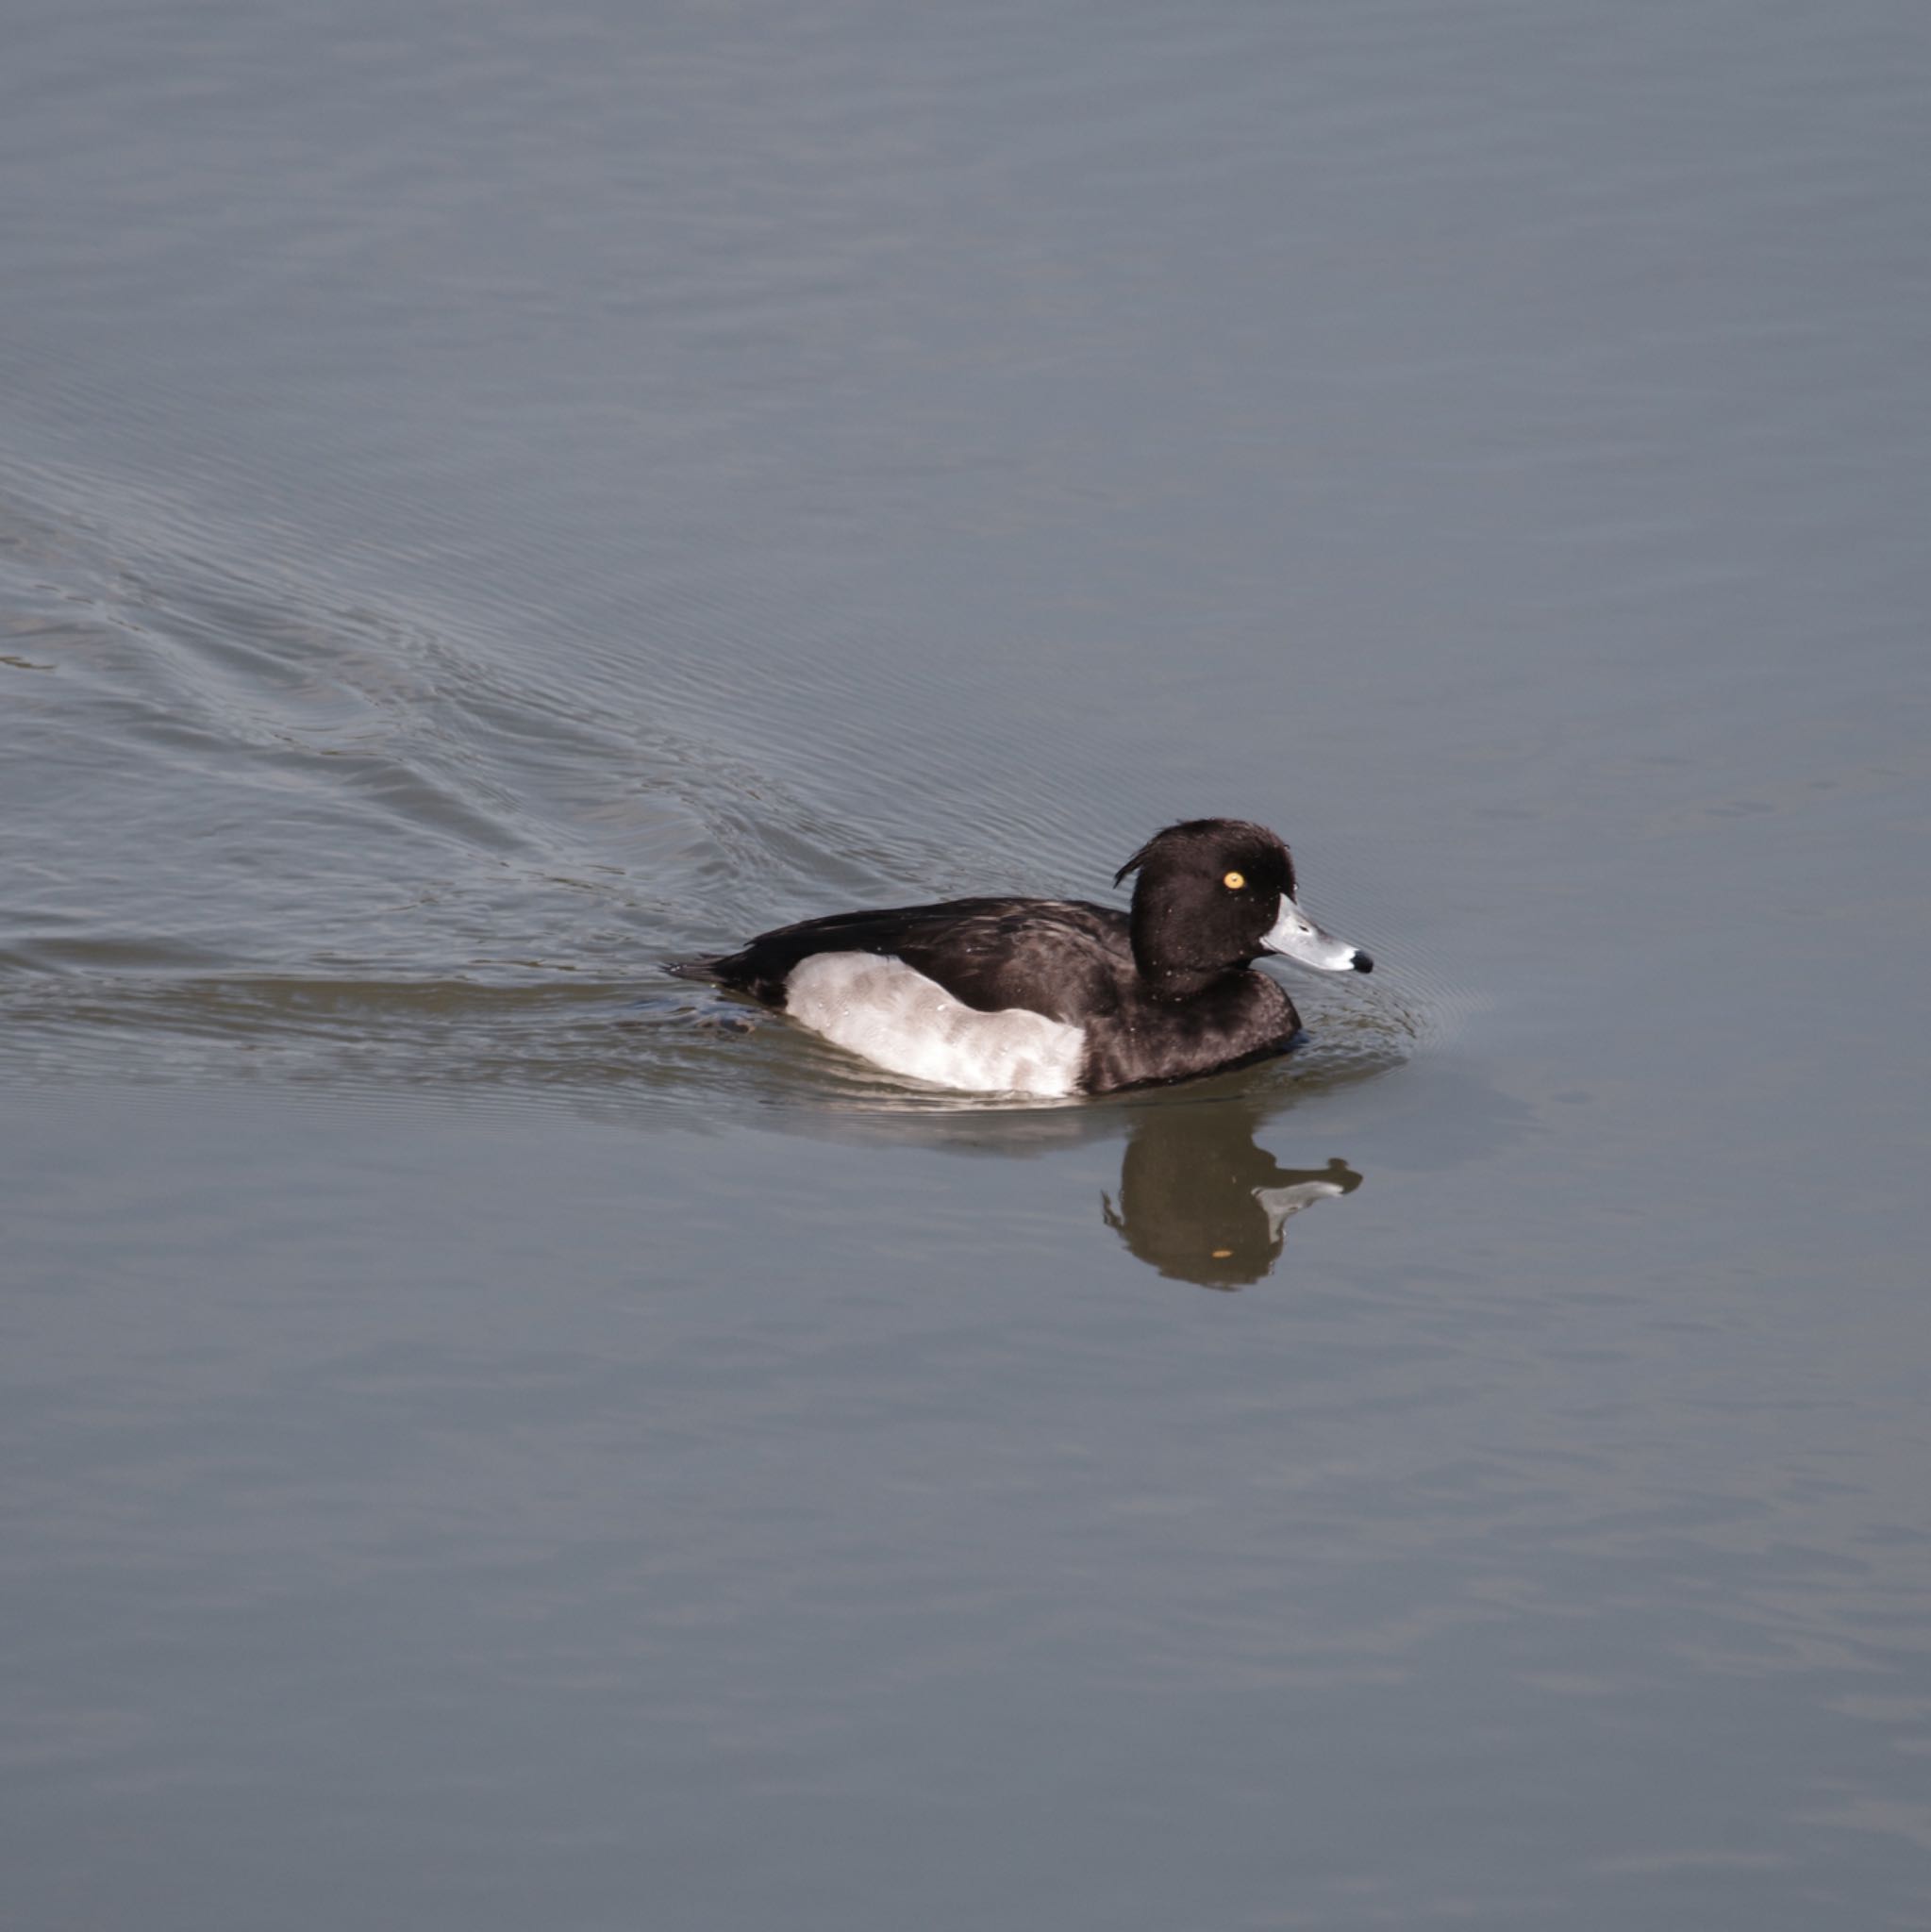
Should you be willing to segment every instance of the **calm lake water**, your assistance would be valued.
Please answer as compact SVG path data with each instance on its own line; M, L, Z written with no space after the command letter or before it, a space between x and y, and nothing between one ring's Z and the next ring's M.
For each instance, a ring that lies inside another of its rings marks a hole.
M1052 5L660 8L7 2L0 79L0 1918L21 1929L823 1928L1918 1927L1931 1922L1931 1196L1923 1126L1930 950L1931 46L1918 5ZM1257 817L1293 841L1310 911L1377 957L1372 980L1292 979L1311 1037L1289 1061L1150 1096L1034 1108L925 1092L660 974L658 962L813 912L987 890L1093 895L1156 826L1203 812Z

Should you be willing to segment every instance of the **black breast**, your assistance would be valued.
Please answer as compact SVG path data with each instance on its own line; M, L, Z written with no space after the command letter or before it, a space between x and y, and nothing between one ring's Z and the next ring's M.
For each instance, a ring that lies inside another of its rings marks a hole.
M1181 1002L1160 1002L1140 991L1115 1013L1090 1025L1081 1085L1087 1092L1106 1092L1131 1086L1181 1080L1285 1052L1300 1029L1299 1016L1290 998L1274 981L1250 970L1241 968Z

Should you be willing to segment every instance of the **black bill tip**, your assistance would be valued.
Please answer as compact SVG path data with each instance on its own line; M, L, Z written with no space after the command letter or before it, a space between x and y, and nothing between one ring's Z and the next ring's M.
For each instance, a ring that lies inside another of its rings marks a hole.
M1364 974L1372 973L1373 969L1373 962L1371 956L1357 948L1354 953L1352 964L1355 971Z

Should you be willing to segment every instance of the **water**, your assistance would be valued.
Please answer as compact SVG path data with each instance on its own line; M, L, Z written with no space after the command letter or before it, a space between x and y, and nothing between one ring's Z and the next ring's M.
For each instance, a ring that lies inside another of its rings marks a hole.
M0 1132L5 1149L0 1895L9 1925L815 1926L1922 1925L1931 1915L1931 1349L1923 1115L1927 858L1925 41L1914 8L1781 7L812 9L187 7L8 9L0 95ZM1168 1092L1054 1108L952 1101L660 976L656 964L811 912L980 890L1093 895L1157 824L1206 811L1260 818L1292 840L1310 911L1376 955L1372 980L1292 980L1311 1038L1294 1059Z

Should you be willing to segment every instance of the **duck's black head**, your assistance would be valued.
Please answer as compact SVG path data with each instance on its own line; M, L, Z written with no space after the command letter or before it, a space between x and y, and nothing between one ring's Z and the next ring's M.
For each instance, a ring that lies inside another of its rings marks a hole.
M1138 967L1157 995L1186 998L1229 972L1240 970L1266 951L1279 952L1325 970L1373 970L1369 956L1314 927L1298 908L1292 861L1286 844L1271 830L1250 822L1210 818L1178 824L1157 834L1116 874L1116 885L1137 871L1131 914L1132 944Z

